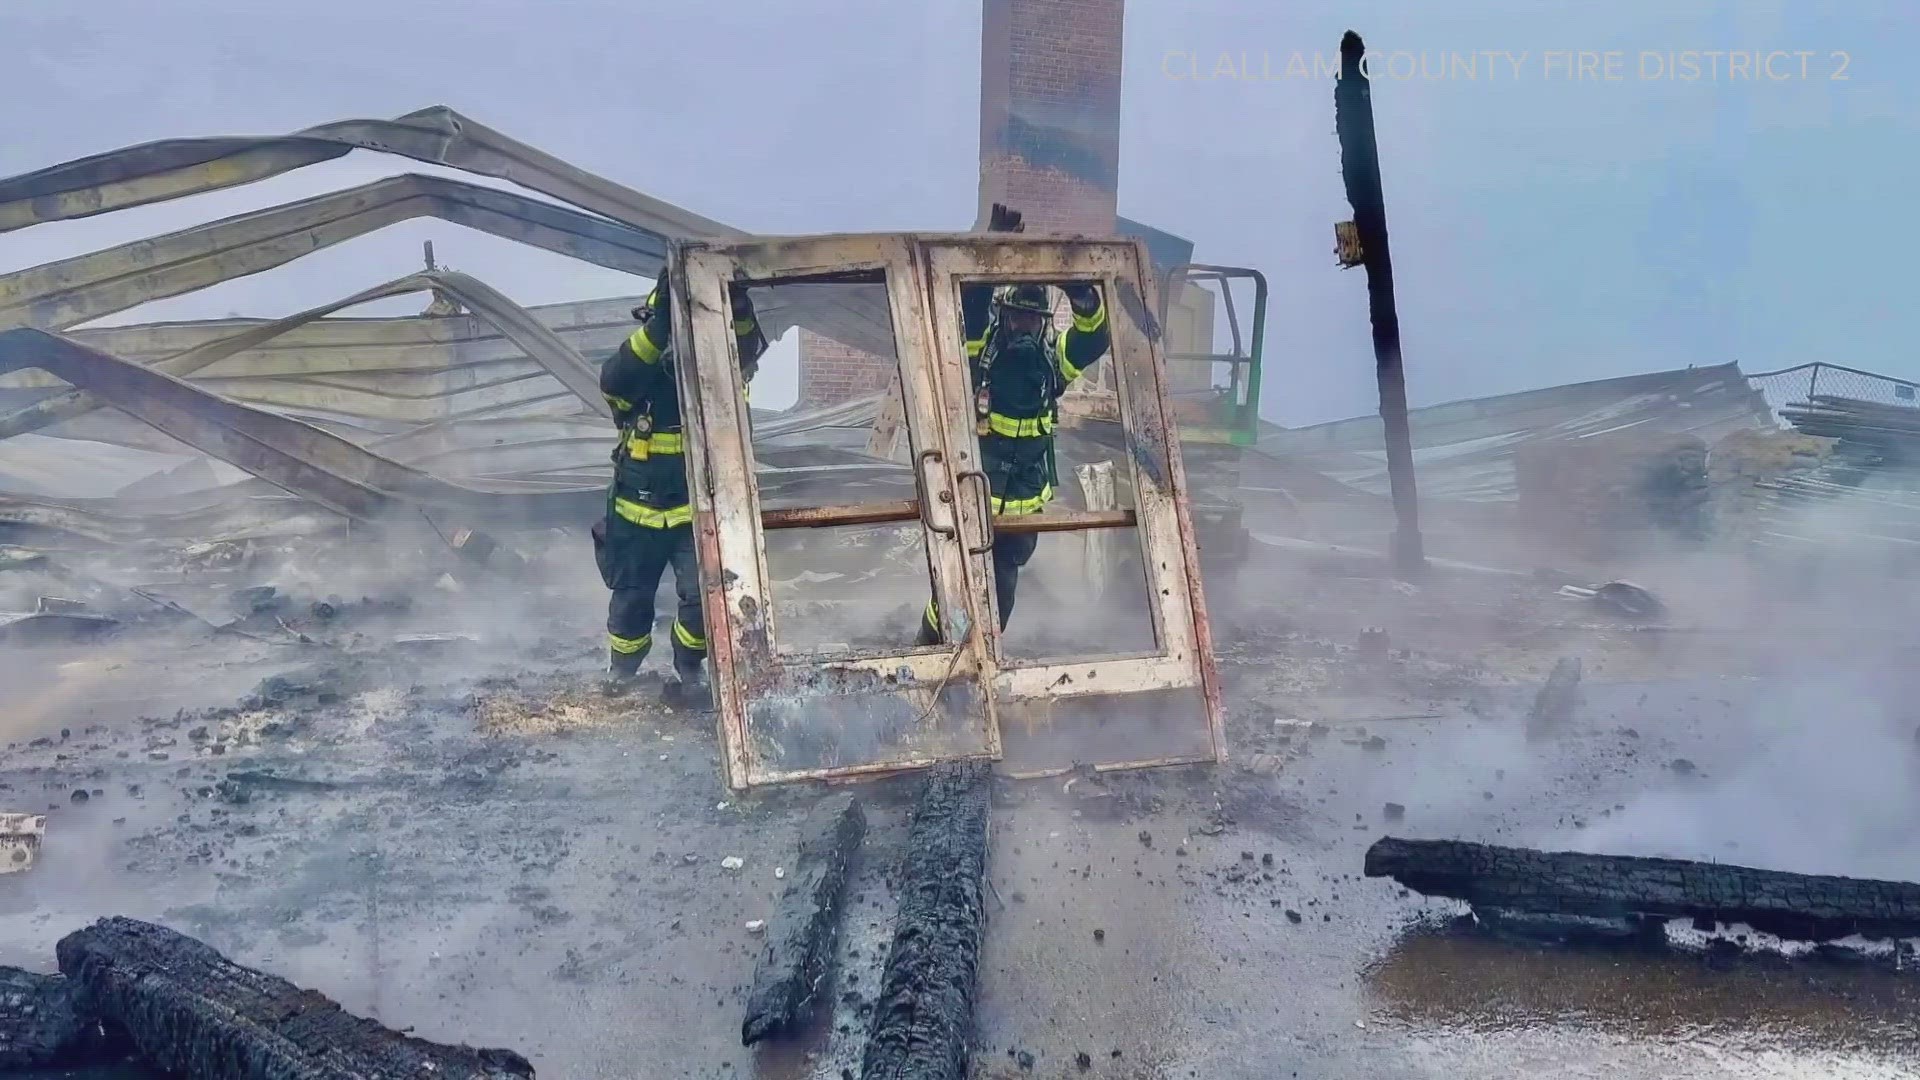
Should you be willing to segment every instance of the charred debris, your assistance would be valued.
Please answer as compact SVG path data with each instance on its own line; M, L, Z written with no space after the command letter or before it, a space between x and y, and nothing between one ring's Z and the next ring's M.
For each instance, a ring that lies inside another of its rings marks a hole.
M1848 937L1897 940L1920 936L1920 884L1796 873L1693 860L1542 851L1453 840L1411 840L1388 836L1376 841L1365 854L1364 873L1370 877L1387 877L1421 894L1463 900L1490 919L1587 924L1591 934L1660 944L1667 921L1685 919L1702 931L1740 925L1785 939L1825 943Z
M291 1080L302 1077L365 1078L432 1075L469 1080L533 1080L534 1066L512 1050L439 1044L410 1036L347 1012L326 996L232 961L200 941L154 924L113 916L71 933L57 944L59 975L43 975L0 967L0 1068L22 1069L75 1067L130 1059L165 1074L217 1080Z

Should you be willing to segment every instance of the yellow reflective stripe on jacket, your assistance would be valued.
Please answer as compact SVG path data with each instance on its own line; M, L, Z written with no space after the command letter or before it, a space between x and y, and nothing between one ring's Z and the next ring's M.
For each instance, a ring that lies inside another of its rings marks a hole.
M635 638L627 638L609 633L609 641L612 651L625 655L630 655L644 651L650 647L652 638L650 634Z
M1031 418L1016 418L997 413L988 413L988 429L995 434L1007 437L1035 437L1051 434L1054 429L1054 418L1049 414Z
M1062 334L1057 339L1055 348L1058 368L1060 373L1067 382L1071 383L1079 377L1083 369L1073 365L1069 358L1068 349L1069 335Z
M1016 516L1041 512L1053 496L1054 490L1050 484L1043 487L1038 495L1023 499L1003 499L997 496L991 497L992 512L997 515Z
M693 519L690 505L683 505L667 509L660 509L646 506L628 499L616 497L613 501L613 510L624 519L642 527L665 529L687 524Z
M965 340L965 351L969 359L973 359L978 357L984 349L985 343L985 337L980 338Z
M657 432L650 435L631 434L626 441L627 453L630 460L641 461L647 460L653 455L675 455L683 453L683 436L679 433L661 433Z
M645 363L656 363L664 352L663 347L655 343L647 333L643 325L631 334L627 342L628 346L638 359Z
M633 404L626 399L613 395L603 393L603 396L611 408L617 413L627 412L633 410Z
M751 333L757 328L757 321L753 318L736 318L733 322L733 328L736 336L743 336Z
M702 650L706 649L706 638L690 630L676 618L673 624L673 630L676 641L681 645L689 649Z

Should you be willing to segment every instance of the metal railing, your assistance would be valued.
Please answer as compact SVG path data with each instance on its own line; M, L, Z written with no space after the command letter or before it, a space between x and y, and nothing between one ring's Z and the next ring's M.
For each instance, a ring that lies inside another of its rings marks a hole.
M1776 413L1785 406L1807 403L1816 393L1886 405L1920 408L1920 385L1871 372L1820 362L1813 362L1775 371L1749 375L1748 381L1765 396L1768 404Z

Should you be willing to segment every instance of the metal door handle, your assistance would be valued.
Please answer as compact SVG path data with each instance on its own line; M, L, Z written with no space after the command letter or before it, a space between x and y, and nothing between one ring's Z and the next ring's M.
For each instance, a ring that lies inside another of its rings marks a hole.
M957 517L955 523L943 526L934 522L931 513L932 496L927 482L926 467L929 461L938 462L944 457L939 449L922 449L916 456L914 476L918 497L919 513L924 528L949 539L957 539L958 534ZM952 495L948 492L942 491L942 497L951 507Z
M994 544L990 479L982 470L968 470L960 473L956 479L958 484L964 484L971 479L977 479L980 504L980 517L984 542L978 547L969 546L967 550L970 555L981 555L990 553Z

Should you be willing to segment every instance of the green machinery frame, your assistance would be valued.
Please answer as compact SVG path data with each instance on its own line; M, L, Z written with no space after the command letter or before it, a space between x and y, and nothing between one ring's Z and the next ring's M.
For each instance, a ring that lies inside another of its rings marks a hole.
M1167 362L1225 364L1230 368L1228 386L1216 387L1207 424L1181 422L1181 442L1253 446L1258 436L1262 346L1269 287L1263 274L1255 269L1204 264L1185 264L1172 269L1160 296L1160 325L1167 325L1168 306L1185 282L1218 284L1230 337L1230 352L1168 352ZM1244 337L1231 283L1245 278L1253 281L1254 299L1250 330Z

